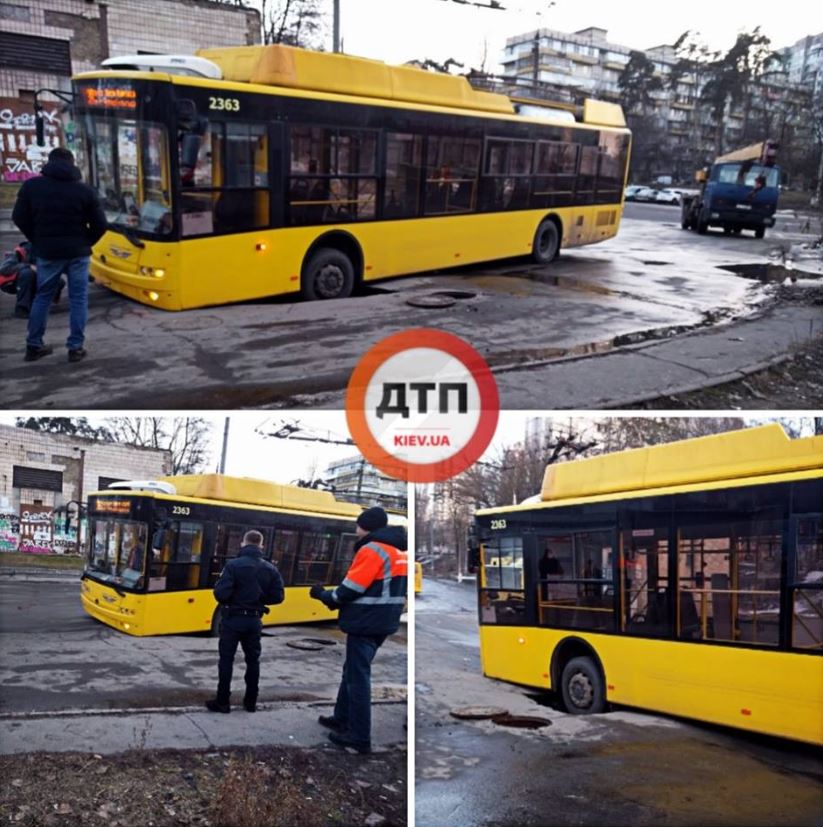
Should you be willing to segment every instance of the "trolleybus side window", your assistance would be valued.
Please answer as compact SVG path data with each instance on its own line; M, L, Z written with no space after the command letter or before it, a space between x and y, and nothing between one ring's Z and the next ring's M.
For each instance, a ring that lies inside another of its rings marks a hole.
M182 195L182 236L189 236L245 232L265 227L270 224L269 205L268 140L265 124L211 122L201 139L195 167L189 166L185 157L186 145L184 141L180 142L180 160Z
M575 203L579 205L587 205L596 203L595 190L600 155L598 146L582 146L581 149L579 174L577 178L576 187Z
M299 542L299 532L295 529L285 529L277 528L274 537L272 561L277 567L286 585L291 585L295 582L294 578L295 574L294 570Z
M295 125L290 128L291 157L288 196L290 223L294 225L304 225L336 223L374 219L376 214L377 180L377 132L373 130L355 130Z
M668 527L663 527L627 529L621 533L621 556L619 568L622 580L620 588L621 629L628 634L668 637L672 634L671 622L668 553ZM681 586L693 587L693 583L683 575Z
M486 210L526 209L529 205L530 183L534 145L529 141L489 138L486 145L485 173L481 183L481 208Z
M612 579L613 555L611 531L588 531L538 538L538 618L541 625L604 631L614 629L614 591Z
M332 582L332 575L335 553L339 540L339 535L327 531L307 532L302 534L294 581L296 585L328 584Z
M157 539L162 536L161 544L152 548L152 559L149 572L149 591L174 591L198 587L199 582L200 560L203 544L203 523L173 521L166 524Z
M539 141L537 145L535 155L535 177L532 188L531 207L536 208L570 206L573 202L579 147L576 143L557 141Z
M354 557L354 546L358 537L354 534L342 534L340 543L332 576L331 583L338 584L342 582Z
M798 519L795 562L794 585L790 591L792 610L792 625L791 646L800 649L823 651L823 516L811 516Z
M420 183L422 175L422 157L423 137L418 135L391 132L386 134L386 181L383 205L383 217L387 219L417 216L420 212Z
M678 564L679 585L677 613L678 636L682 638L777 646L779 641L780 582L783 524L780 520L754 520L747 522L726 522L680 527L678 531Z
M506 625L522 625L525 621L525 595L523 577L523 543L521 537L499 537L489 542L483 549L483 577L484 587L480 594L480 616L483 623Z
M481 152L481 140L476 138L430 135L427 140L426 157L426 190L425 215L438 215L470 212L476 209L476 193Z
M210 579L210 586L214 586L225 565L226 560L237 556L242 546L243 535L251 529L259 531L263 536L263 545L264 557L269 546L270 529L257 525L219 524L217 528L217 535L214 553L211 560Z
M602 131L600 135L599 144L600 153L597 189L597 203L619 203L622 194L624 166L628 149L628 140L626 136Z

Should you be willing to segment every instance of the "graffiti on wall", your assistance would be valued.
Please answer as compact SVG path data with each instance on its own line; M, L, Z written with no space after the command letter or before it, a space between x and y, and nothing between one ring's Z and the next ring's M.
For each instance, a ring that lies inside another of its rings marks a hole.
M2 511L0 514L0 551L16 551L18 547L19 537L19 519L18 514L10 511Z
M20 522L18 551L29 553L53 553L53 511L51 507L40 505L28 505L20 503Z
M4 183L20 183L38 174L52 148L59 146L63 143L63 127L58 104L45 103L42 112L45 128L45 146L39 147L36 142L33 103L12 98L0 98L0 174Z

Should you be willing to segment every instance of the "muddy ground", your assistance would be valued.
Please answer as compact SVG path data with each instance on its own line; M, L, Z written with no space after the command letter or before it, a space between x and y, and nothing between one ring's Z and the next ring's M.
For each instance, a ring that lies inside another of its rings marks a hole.
M823 410L823 335L799 345L779 364L732 382L678 395L662 396L633 407L641 409L770 410L786 409L788 398L795 401L794 408L801 410ZM799 290L795 286L779 288L778 302L823 306L823 286Z
M35 753L0 757L0 777L4 778L0 795L0 821L27 827L67 827L71 825L121 827L160 827L182 825L213 825L217 827L350 827L386 827L406 824L407 752L398 747L361 756L331 747L319 749L273 747L239 748L216 751L188 750L137 750L106 756L76 753Z

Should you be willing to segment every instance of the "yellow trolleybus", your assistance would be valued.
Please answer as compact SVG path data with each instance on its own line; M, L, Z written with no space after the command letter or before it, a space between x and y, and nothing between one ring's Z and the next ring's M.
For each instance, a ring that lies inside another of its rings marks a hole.
M823 436L790 440L777 424L548 466L540 503L479 511L475 526L480 543L479 612L482 667L486 676L556 691L569 713L600 713L612 702L823 745Z
M286 585L286 600L263 617L264 624L284 624L325 620L337 616L308 595L311 584L331 585L341 582L353 556L356 519L362 507L335 500L331 493L255 480L214 475L195 475L162 478L156 481L121 483L89 496L87 557L81 585L82 606L90 616L131 635L151 635L203 631L217 633L220 614L211 591L227 559L238 554L244 532L254 528L264 535L264 556L276 563Z
M104 205L110 230L95 248L91 268L96 281L133 299L172 311L288 293L301 293L307 300L346 297L363 281L512 256L531 255L539 262L550 262L561 248L601 241L617 234L631 138L618 105L589 99L577 114L574 107L521 106L505 96L472 89L466 79L362 59L273 45L204 50L192 58L140 56L107 60L108 68L73 78L77 150Z

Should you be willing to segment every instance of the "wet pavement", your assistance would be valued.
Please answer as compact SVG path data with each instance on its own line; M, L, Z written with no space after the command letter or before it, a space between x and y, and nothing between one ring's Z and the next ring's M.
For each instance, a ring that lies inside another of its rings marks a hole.
M706 825L823 825L823 753L808 746L626 709L595 716L571 716L555 708L553 696L484 678L480 669L474 584L426 579L423 596L416 602L416 824L420 827L469 827L515 825L629 824ZM551 724L537 729L514 729L485 721L458 721L449 714L456 707L469 705L500 706L514 714L546 718Z
M33 365L22 362L25 322L5 319L0 332L0 356L3 366L3 406L10 408L68 409L300 407L341 407L351 369L376 340L409 327L438 327L463 337L483 354L497 374L503 408L558 408L611 407L705 383L712 384L774 362L802 341L823 334L823 306L776 303L776 279L753 278L740 267L777 267L803 238L775 231L762 241L749 237L701 236L680 230L675 211L662 207L659 220L624 220L618 237L602 244L566 251L547 268L520 259L388 281L369 287L366 294L345 301L305 303L283 299L174 313L147 308L95 286L91 292L87 361L69 366L61 350ZM53 311L47 340L59 346L67 330L66 303ZM741 340L745 347L728 346L718 364L713 363L719 342ZM13 297L0 295L0 315L10 315ZM559 377L534 373L549 366L561 366ZM671 356L654 350L675 343ZM619 354L615 365L603 360ZM755 320L759 326L738 331Z
M126 636L90 618L80 608L78 575L10 576L0 574L0 752L88 750L100 753L135 748L208 748L217 746L271 744L310 746L325 743L327 732L317 724L317 715L331 713L345 652L345 637L334 623L271 627L264 630L258 713L248 714L241 707L243 663L240 651L235 662L233 712L228 715L206 713L202 704L215 693L217 665L217 640L198 634L139 638ZM404 627L381 647L373 667L374 745L383 748L406 741L406 650ZM311 638L328 644L308 649L291 647Z

